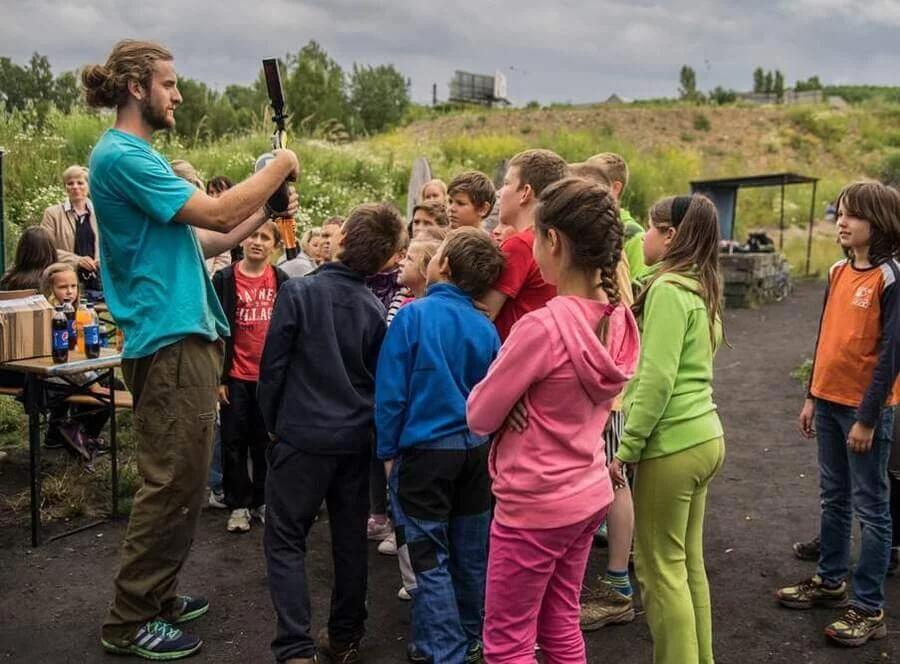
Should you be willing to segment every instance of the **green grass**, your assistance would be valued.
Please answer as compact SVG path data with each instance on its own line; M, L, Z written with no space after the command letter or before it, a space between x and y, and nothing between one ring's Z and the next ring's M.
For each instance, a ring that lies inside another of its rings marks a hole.
M107 514L111 508L109 483L111 459L108 455L98 457L90 468L62 450L44 454L44 470L42 486L41 512L43 520L66 519ZM136 460L135 440L130 411L120 410L117 414L117 436L119 471L119 509L121 514L127 514L140 483ZM8 396L0 396L0 449L9 452L11 457L6 463L20 463L26 466L28 457L28 428L27 419L21 403ZM29 489L25 488L14 495L0 496L0 506L21 517L27 514L30 501ZM108 427L104 434L108 438Z
M810 255L810 269L809 276L824 278L828 270L834 263L843 258L843 254L834 239L820 235L814 235ZM807 241L807 236L802 233L788 235L785 239L783 253L790 263L792 275L796 277L805 276ZM777 233L769 231L771 236L777 241Z

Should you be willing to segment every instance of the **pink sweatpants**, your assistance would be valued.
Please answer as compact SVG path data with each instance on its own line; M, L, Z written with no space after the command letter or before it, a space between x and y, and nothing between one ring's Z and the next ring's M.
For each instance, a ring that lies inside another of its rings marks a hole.
M485 618L483 630L485 664L535 664L534 645L539 643L548 664L584 664L586 660L584 641L579 627L580 593L594 534L607 512L605 508L594 516L575 524L559 528L540 530L510 528L493 521L491 527L487 576Z

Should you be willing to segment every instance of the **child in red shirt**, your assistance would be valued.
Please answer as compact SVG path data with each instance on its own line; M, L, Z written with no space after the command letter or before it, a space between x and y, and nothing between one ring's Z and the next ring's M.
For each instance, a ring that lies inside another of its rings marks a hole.
M231 335L226 341L225 359L219 394L221 409L221 431L223 450L223 485L226 504L231 511L227 526L228 532L247 533L251 526L251 512L264 523L264 494L266 471L265 449L268 443L268 435L259 408L256 395L260 361L278 288L289 276L269 263L281 241L276 224L270 221L262 225L241 244L245 258L215 273L213 284L229 323ZM247 468L248 455L252 462L252 479Z
M540 270L533 256L534 234L534 218L538 197L545 187L567 176L568 165L566 161L550 150L534 149L517 154L510 161L499 196L499 224L515 227L516 232L502 243L501 248L505 258L505 266L498 280L481 301L494 322L502 342L506 339L514 323L528 313L544 306L556 293L556 288L542 279Z

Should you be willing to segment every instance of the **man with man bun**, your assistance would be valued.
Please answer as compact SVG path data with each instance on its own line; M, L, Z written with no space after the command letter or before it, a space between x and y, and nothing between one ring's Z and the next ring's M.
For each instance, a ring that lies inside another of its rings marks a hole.
M134 399L134 421L141 486L136 494L122 548L113 604L103 625L101 643L107 651L153 659L180 659L201 649L201 639L176 627L209 611L205 597L177 595L177 578L193 539L204 494L215 425L217 393L223 358L222 337L230 334L226 320L204 267L204 257L212 257L239 243L270 217L262 207L286 179L296 179L300 165L294 152L279 149L268 166L215 199L174 174L167 160L149 145L153 132L174 127L174 111L181 102L173 56L166 48L154 42L127 40L116 43L105 64L87 66L81 75L89 107L116 108L116 123L100 139L89 158L90 185L100 233L100 265L108 307L125 337L122 372ZM291 193L289 209L278 216L294 215L297 208L297 193Z

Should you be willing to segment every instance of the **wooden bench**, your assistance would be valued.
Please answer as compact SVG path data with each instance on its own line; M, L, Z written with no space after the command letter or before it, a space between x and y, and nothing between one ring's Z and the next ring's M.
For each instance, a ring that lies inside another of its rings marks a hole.
M103 402L96 398L89 395L72 395L65 399L66 402L74 405L89 405L106 406ZM133 398L130 392L121 390L117 390L115 394L115 403L116 409L133 409ZM21 399L23 392L22 388L4 387L0 387L0 396L9 396Z

